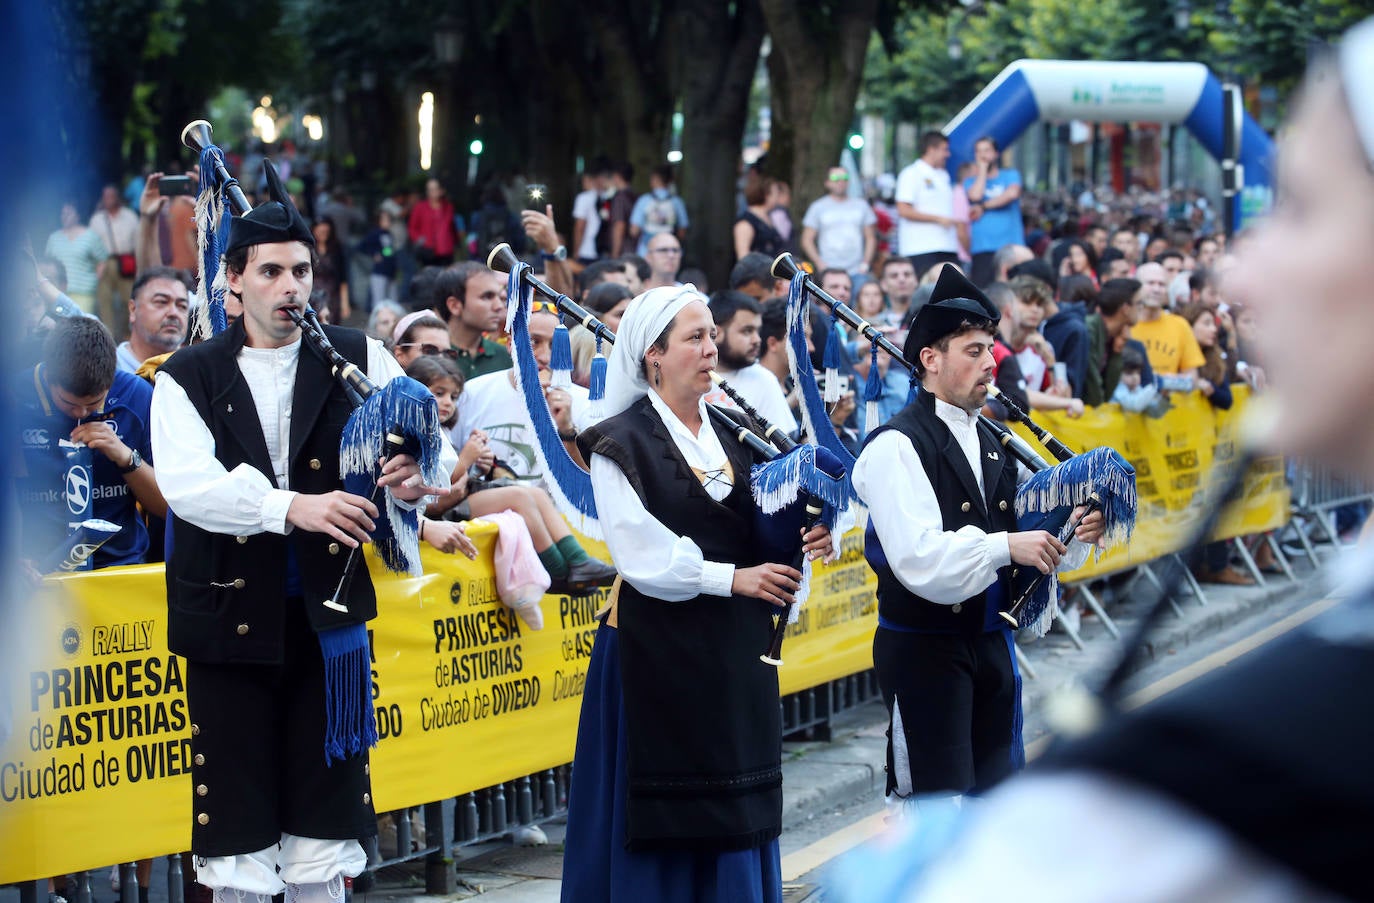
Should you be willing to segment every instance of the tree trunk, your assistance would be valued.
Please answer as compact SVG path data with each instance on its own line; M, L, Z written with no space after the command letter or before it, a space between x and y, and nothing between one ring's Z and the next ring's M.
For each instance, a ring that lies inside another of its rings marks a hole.
M601 132L595 119L599 107L591 100L600 93L592 82L598 64L590 51L591 39L585 29L585 21L578 7L558 0L538 0L530 4L531 27L528 36L531 52L537 56L539 89L528 95L538 108L531 113L527 138L531 172L548 185L557 229L570 244L572 233L572 204L580 186L576 180L578 152L603 149Z
M868 44L876 23L879 0L853 0L825 15L799 13L792 0L759 0L773 41L769 62L774 88L773 143L770 147L768 170L791 180L793 221L799 224L808 203L822 192L827 168L836 164L853 117Z
M636 190L647 188L649 169L663 161L680 78L677 62L679 41L662 2L631 4L606 2L590 9L586 16L605 65L600 100L604 109L619 112L624 158L634 166Z
M725 288L734 257L731 225L735 216L735 184L751 86L764 32L762 12L756 0L698 0L682 4L679 32L683 45L695 48L683 75L683 161L680 187L690 222L682 265L703 268L711 288Z

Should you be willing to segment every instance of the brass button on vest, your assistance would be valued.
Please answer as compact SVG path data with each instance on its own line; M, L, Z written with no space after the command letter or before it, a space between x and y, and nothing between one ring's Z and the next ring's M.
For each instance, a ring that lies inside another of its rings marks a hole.
M196 754L193 759L193 763L198 766L203 766L205 763L205 756L202 754Z
M322 462L317 458L313 458L309 460L308 465L310 469L318 471L322 468Z
M210 816L206 813L200 813L197 817L197 823L203 826L208 824L210 820Z
M1001 500L999 503L999 510L1006 511L1008 507L1008 504L1006 500Z
M335 542L331 542L328 546L328 550L329 554L333 555L337 555L340 551L340 547L339 543Z
M233 587L236 589L242 589L246 586L246 581L242 578L236 578L233 582Z
M247 635L250 630L250 626L246 623L237 624L236 631L237 635L242 636Z
M200 728L197 724L191 723L191 733L193 737L198 736L200 732Z
M371 800L370 793L365 792L362 796L362 802L365 804L369 804Z
M951 609L953 613L958 614L962 611L962 603L957 603L953 605L952 604Z
M203 797L208 794L208 788L206 784L201 784L196 787L196 795Z
M235 539L237 543L241 545L246 544L248 540L246 536L236 536Z
M967 501L961 504L961 511L968 513L971 509L971 503Z

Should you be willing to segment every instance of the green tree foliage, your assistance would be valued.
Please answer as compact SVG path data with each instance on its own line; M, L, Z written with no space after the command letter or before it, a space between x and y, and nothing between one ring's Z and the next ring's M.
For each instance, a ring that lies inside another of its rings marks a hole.
M1004 68L1014 60L1027 56L1027 27L1032 18L1031 0L1014 0L971 8L957 7L947 12L911 11L896 20L890 41L876 37L870 43L863 89L868 110L889 119L936 126L951 118ZM957 58L951 55L952 45L960 49Z
M1343 31L1374 13L1374 3L1343 0L1234 0L1230 7L1230 17L1221 16L1217 25L1228 24L1214 33L1214 47L1218 55L1239 75L1277 88L1285 96L1296 86L1306 67L1310 50L1335 41Z
M1026 4L1029 8L1025 20L1024 48L1026 56L1033 59L1051 59L1080 60L1114 58L1116 38L1128 30L1129 16L1124 0L1100 0L1086 7L1080 0L1036 0Z

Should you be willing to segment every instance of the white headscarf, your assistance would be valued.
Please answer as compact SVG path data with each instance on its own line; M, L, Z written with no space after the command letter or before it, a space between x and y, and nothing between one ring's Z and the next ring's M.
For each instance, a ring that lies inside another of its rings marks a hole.
M649 385L644 374L643 364L646 352L679 312L693 301L708 303L708 299L691 284L653 288L635 297L628 305L621 319L609 361L603 410L605 418L619 414L649 392Z
M1341 79L1351 116L1368 159L1374 162L1374 17L1350 29L1342 39L1339 51L1339 66Z

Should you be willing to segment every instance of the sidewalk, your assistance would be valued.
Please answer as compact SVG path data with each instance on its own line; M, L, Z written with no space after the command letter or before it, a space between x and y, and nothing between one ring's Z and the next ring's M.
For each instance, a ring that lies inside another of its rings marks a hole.
M844 713L833 722L831 742L784 743L783 778L784 793L783 840L786 855L788 832L823 814L882 794L886 719L885 710L877 700ZM546 825L548 846L521 849L501 842L461 850L458 857L459 892L449 898L424 895L422 870L384 869L372 890L353 894L359 903L435 903L479 897L482 903L556 903L559 898L563 824ZM1266 585L1251 587L1204 584L1205 607L1184 593L1178 596L1184 617L1166 614L1147 645L1139 667L1143 668L1192 647L1203 647L1229 628L1254 619L1276 619L1321 594L1311 568L1294 560L1296 583L1280 575L1266 575ZM1029 745L1046 734L1043 711L1046 695L1069 682L1096 682L1115 662L1124 644L1112 637L1097 618L1085 612L1079 632L1086 648L1078 650L1066 634L1058 631L1022 647L1038 676L1022 675L1026 717L1025 740ZM1122 588L1131 595L1100 599L1123 636L1129 636L1156 590L1146 578ZM787 901L815 900L814 889L798 887L788 894Z

